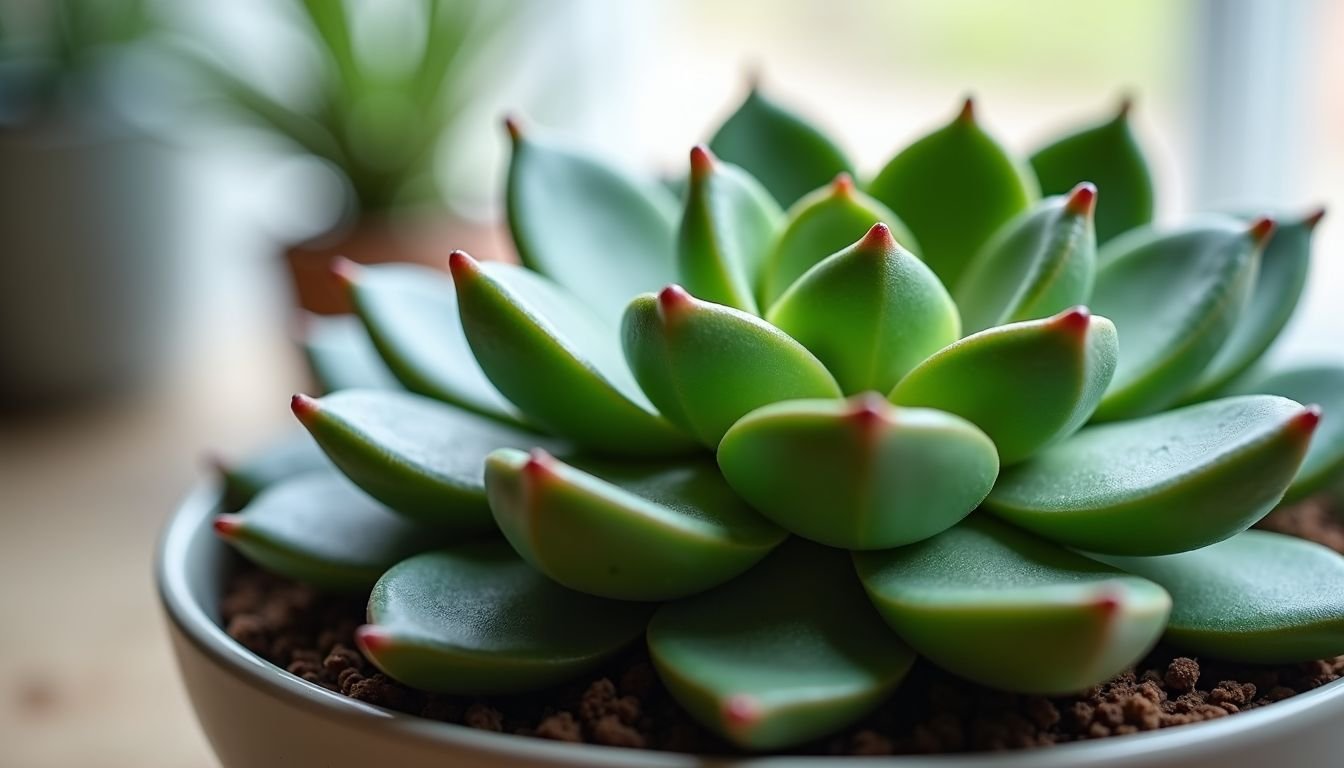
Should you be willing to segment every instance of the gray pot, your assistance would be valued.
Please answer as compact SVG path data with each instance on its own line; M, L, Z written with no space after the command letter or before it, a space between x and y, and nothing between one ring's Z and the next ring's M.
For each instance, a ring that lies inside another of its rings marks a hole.
M126 387L154 372L171 346L173 303L177 292L178 172L177 154L139 129L94 111L77 111L25 125L0 127L0 405L24 404L36 400L55 400Z
M233 555L212 533L211 518L218 504L218 490L204 487L191 495L168 523L159 548L156 577L182 676L202 727L224 768L365 768L369 766L487 768L844 768L856 766L889 766L893 768L1277 768L1338 765L1344 739L1344 679L1273 705L1224 718L1160 731L1014 753L866 759L838 757L714 758L557 743L533 738L490 733L387 711L336 694L278 669L232 640L218 625L218 604Z

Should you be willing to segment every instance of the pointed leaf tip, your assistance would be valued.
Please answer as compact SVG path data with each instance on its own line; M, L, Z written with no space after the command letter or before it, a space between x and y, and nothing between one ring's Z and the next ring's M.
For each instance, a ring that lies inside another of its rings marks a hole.
M480 272L480 264L464 250L453 250L448 258L449 270L455 280L467 278Z
M529 452L527 461L524 466L524 471L533 478L538 478L554 474L554 457L548 452L541 448L533 448Z
M215 517L212 524L214 530L218 536L226 540L234 538L243 526L243 521L242 516L235 514L220 514Z
M357 628L355 632L356 643L360 650L367 656L372 656L388 649L393 643L391 636L385 630L374 625L366 624Z
M1095 208L1097 193L1097 188L1092 182L1081 182L1073 188L1069 194L1065 203L1065 211L1074 215L1091 216Z
M1266 216L1262 216L1253 221L1247 231L1252 240L1259 246L1263 246L1268 240L1276 228L1277 224L1272 218Z
M1303 220L1305 226L1309 229L1314 229L1326 215L1327 209L1322 205L1306 215Z
M690 152L690 161L691 175L693 179L702 179L714 171L718 159L707 146L701 144L693 147Z
M756 698L746 694L736 694L727 698L723 705L722 714L725 725L728 730L743 730L749 728L759 722L762 716L762 709Z
M856 187L852 176L847 172L842 172L836 175L831 185L832 194L836 197L852 197L856 191Z
M658 295L658 304L661 313L665 320L674 317L693 307L695 300L684 288L676 284L670 284L660 291Z
M1115 120L1122 121L1128 118L1132 111L1134 103L1134 98L1132 94L1126 93L1120 97Z
M975 105L973 96L967 95L964 100L962 107L956 120L967 123L975 123Z
M1079 305L1063 311L1051 318L1051 325L1058 329L1080 334L1084 333L1089 329L1091 318L1091 311L1085 306Z
M1323 410L1321 406L1317 404L1310 404L1305 406L1303 410L1293 421L1294 426L1302 433L1309 435L1315 431L1321 420L1323 415Z
M882 222L878 222L871 227L861 240L858 246L859 250L874 252L885 252L898 246L888 225Z
M852 398L851 403L850 416L856 423L865 428L873 427L886 422L890 409L887 400L876 392L867 392Z
M294 414L300 421L305 423L319 412L320 408L319 402L315 399L305 394L300 393L292 396L291 403L291 409Z
M516 115L508 114L503 118L503 124L508 135L513 142L518 142L523 138L523 133L520 121Z
M336 256L331 261L328 268L331 274L347 289L352 287L359 281L363 268L355 262L343 256Z

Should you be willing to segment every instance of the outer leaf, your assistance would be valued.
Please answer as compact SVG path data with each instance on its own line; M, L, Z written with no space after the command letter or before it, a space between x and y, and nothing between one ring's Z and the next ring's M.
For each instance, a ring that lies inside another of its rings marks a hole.
M954 413L978 425L994 441L1003 465L1014 464L1078 430L1094 412L1113 376L1119 347L1114 325L1104 317L1091 316L1086 308L1077 307L1047 319L1022 322L986 330L951 344L922 363L898 384L889 397L897 405L931 407Z
M921 255L946 285L955 286L969 261L1000 227L1024 210L1038 196L1035 180L976 122L972 102L968 98L960 114L950 124L922 138L895 156L869 185L869 193L890 207L912 231L922 247Z
M691 151L690 183L677 243L679 276L690 291L704 299L758 314L755 293L765 259L783 219L782 211L760 184L742 169L720 162L704 147L698 146Z
M585 307L548 280L523 269L502 264L480 265L460 250L451 256L451 266L461 308L464 331L478 362L495 386L537 424L584 447L600 452L648 456L685 453L692 443L673 426L656 414L636 383L618 349L616 334Z
M263 491L286 480L317 470L331 468L331 463L309 434L298 432L293 435L269 444L237 465L214 460L223 484L223 507L229 511L236 511L244 507Z
M342 316L326 317L309 314L304 320L302 346L313 377L323 392L333 392L345 389L401 389L402 387L379 356L366 331L356 319Z
M519 424L521 417L484 375L472 354L461 325L455 292L451 278L443 272L409 264L391 264L362 268L346 261L340 269L350 287L352 303L387 367L407 389L508 423Z
M1344 558L1321 545L1276 533L1250 530L1217 544L1191 552L1154 558L1104 558L1117 566L1160 583L1171 593L1174 603L1166 638L1172 645L1222 659L1255 663L1284 664L1327 658L1344 653Z
M1324 209L1317 210L1298 219L1279 222L1265 247L1249 303L1236 323L1231 334L1212 361L1204 370L1187 400L1197 401L1209 397L1259 359L1283 329L1292 315L1305 286L1310 263L1312 231L1324 214Z
M784 532L759 516L734 495L711 462L649 465L579 462L572 466L537 450L530 454L506 449L491 454L486 465L486 485L495 521L514 548L529 564L564 586L597 596L630 600L668 600L703 591L742 573L769 553L784 537Z
M880 614L915 650L956 675L988 686L1025 693L1062 694L1079 691L1111 678L1146 654L1161 635L1172 600L1157 584L1125 574L982 515L976 515L930 539L898 549L854 554L858 573Z
M910 252L919 255L919 248L906 227L886 206L855 188L852 178L847 174L841 174L826 188L817 190L797 202L788 212L785 228L771 249L762 276L760 294L760 307L767 310L785 290L803 274L828 256L851 245L878 222L886 223L896 240Z
M727 161L743 168L760 182L781 206L789 206L807 193L823 185L838 173L854 173L850 162L841 149L818 129L799 116L764 96L754 85L744 101L715 134L710 143L711 150Z
M1079 182L1088 181L1095 183L1104 194L1096 217L1097 242L1104 243L1126 231L1152 222L1154 208L1154 188L1148 164L1134 135L1128 118L1130 105L1127 100L1113 119L1062 137L1040 149L1029 158L1044 195L1062 194Z
M1344 367L1337 365L1315 365L1289 368L1258 374L1236 384L1234 392L1277 395L1308 404L1319 404L1323 411L1321 425L1316 431L1301 467L1285 495L1284 502L1296 501L1334 486L1344 477Z
M1099 421L1152 414L1173 405L1195 382L1229 336L1249 298L1259 260L1260 248L1274 227L1270 220L1260 220L1249 229L1233 220L1219 218L1167 233L1140 231L1110 243L1100 256L1101 267L1093 300L1093 310L1112 319L1123 342L1114 379L1096 414Z
M917 364L961 335L957 307L932 271L916 257L900 248L886 225L878 223L859 241L813 267L776 302L767 315L767 320L802 343L828 367L846 394L872 390L888 391Z
M365 656L392 678L418 689L464 695L507 694L541 689L568 680L594 668L642 634L653 607L644 604L605 600L562 588L530 568L501 540L487 540L411 557L391 569L376 583L369 601L369 623L357 632L356 639Z
M1319 418L1319 411L1276 396L1244 396L1208 402L1133 421L1090 427L1041 453L1031 461L1004 473L985 503L986 508L1013 523L1067 546L1108 554L1153 555L1179 552L1213 544L1245 529L1266 515L1279 501L1299 467Z
M972 332L1011 322L1041 318L1087 302L1092 293L1096 270L1096 243L1091 220L1097 189L1088 182L1073 189L1067 197L1053 197L1039 203L1001 229L971 263L956 288L956 297L966 332Z
M412 555L450 543L455 535L436 528L420 525L394 513L361 492L340 474L329 469L287 480L261 493L241 514L218 515L214 523L215 531L250 560L269 571L325 589L359 591L368 590L389 567Z
M366 493L409 518L432 525L470 530L489 530L493 525L486 502L483 476L485 456L500 447L530 448L547 443L546 439L455 408L411 394L368 390L349 390L316 400L298 394L293 399L293 411L333 463Z
M843 402L826 400L791 401L764 407L747 415L725 435L718 452L719 465L730 485L760 512L797 535L831 546L852 549L881 549L911 543L936 534L960 521L983 500L997 478L998 460L991 440L961 417L929 409L896 409L874 393Z
M656 668L671 694L697 721L741 747L756 750L777 749L806 742L851 723L878 705L901 681L915 658L886 627L863 595L845 554L793 539L785 543L756 568L739 578L708 593L662 606L650 624L647 642Z
M637 298L626 312L622 332L626 357L641 387L668 418L694 434L707 446L716 448L725 431L742 416L760 406L783 400L810 397L840 397L840 390L824 366L806 348L775 327L747 313L694 298L677 286L669 286L656 296L649 294Z
M508 127L513 140L513 155L508 174L507 202L509 222L521 261L527 266L557 281L612 324L633 295L670 283L675 276L676 199L655 181L636 178L598 159L563 146L522 133L516 122L509 120Z

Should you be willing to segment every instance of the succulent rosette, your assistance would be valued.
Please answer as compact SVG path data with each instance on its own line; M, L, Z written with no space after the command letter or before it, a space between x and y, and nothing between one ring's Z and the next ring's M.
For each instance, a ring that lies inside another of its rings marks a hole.
M294 398L293 409L311 437L231 473L231 499L244 509L216 520L221 534L262 567L330 589L372 590L360 648L387 675L424 691L494 695L542 689L588 671L634 642L644 642L667 689L696 720L746 750L780 749L837 731L894 695L917 656L976 683L1019 692L1062 695L1107 680L1145 655L1160 638L1188 653L1283 664L1344 653L1344 559L1317 545L1249 528L1286 498L1300 498L1335 483L1344 467L1344 426L1321 412L1344 398L1344 368L1252 369L1288 320L1304 286L1316 212L1277 218L1206 215L1175 227L1153 226L1153 184L1124 109L1114 118L1056 140L1022 162L989 135L969 102L951 121L900 152L865 185L833 140L755 91L706 145L692 149L685 183L661 184L512 122L507 214L521 264L481 263L457 251L446 274L412 266L339 267L388 385ZM338 365L339 345L313 345L322 370L374 370L375 363Z

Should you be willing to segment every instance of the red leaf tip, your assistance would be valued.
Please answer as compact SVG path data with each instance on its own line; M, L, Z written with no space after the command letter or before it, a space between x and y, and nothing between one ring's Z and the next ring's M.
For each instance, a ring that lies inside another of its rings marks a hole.
M1093 183L1084 181L1078 184L1070 191L1065 202L1065 211L1073 215L1086 216L1091 216L1094 212L1097 195L1097 187Z
M852 197L856 191L856 187L852 176L847 172L840 172L833 180L831 185L832 195L839 197Z
M291 410L301 422L306 423L318 413L320 409L320 404L316 399L304 394L300 393L292 396L291 403Z
M1314 229L1325 216L1327 211L1325 207L1321 206L1312 211L1305 216L1303 220L1304 225L1309 229Z
M347 288L351 288L359 281L363 267L355 262L343 256L336 256L331 261L328 268L332 275Z
M220 538L227 540L234 539L243 526L243 519L241 515L227 513L218 515L214 518L212 525L215 532Z
M1317 404L1310 404L1305 406L1301 412L1294 417L1292 424L1301 432L1308 435L1312 434L1319 424L1323 416L1323 410L1321 406Z
M1085 306L1079 305L1063 311L1052 317L1049 322L1052 327L1068 332L1080 334L1086 332L1090 325L1091 314L1089 309Z
M463 279L480 272L480 264L466 252L459 249L451 252L448 258L449 270L455 280Z
M884 253L898 247L888 225L882 222L878 222L871 227L857 245L859 251Z
M968 94L964 99L961 109L956 120L967 123L974 123L976 118L974 97Z
M749 728L759 722L763 715L762 707L755 697L745 694L734 694L726 699L722 707L722 715L724 723L729 730L739 730Z
M374 656L392 646L393 642L391 635L385 630L375 625L365 624L357 628L355 632L355 640L361 651L367 656Z
M717 158L709 148L702 144L697 144L690 151L690 171L693 179L701 179L713 172L717 162Z
M504 127L511 140L516 143L522 139L523 133L520 120L516 115L511 114L507 114L503 120Z
M676 284L669 284L657 294L658 308L665 319L677 316L693 307L695 300L684 288Z
M1276 222L1270 217L1263 216L1254 220L1247 230L1248 234L1254 243L1259 246L1263 246L1268 240L1276 228Z
M541 448L533 448L529 453L528 458L523 467L523 471L530 476L535 478L552 474L555 460L551 454Z
M867 392L854 397L850 402L849 417L861 427L870 428L886 423L889 411L889 405L885 398L875 392Z

